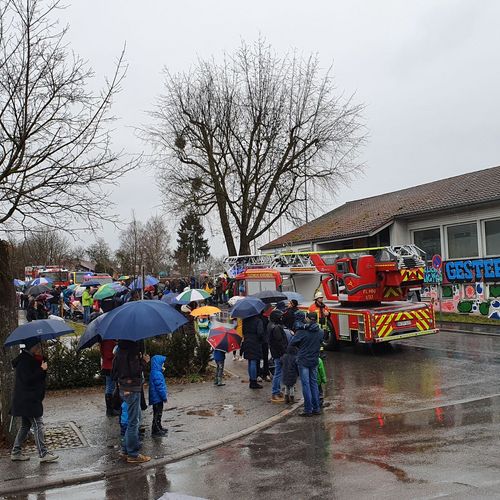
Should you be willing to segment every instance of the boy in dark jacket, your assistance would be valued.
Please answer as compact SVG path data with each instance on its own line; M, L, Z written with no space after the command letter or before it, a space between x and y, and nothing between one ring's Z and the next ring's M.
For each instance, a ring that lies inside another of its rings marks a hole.
M299 327L295 335L290 344L298 347L297 361L304 400L304 410L301 416L307 417L321 413L317 376L317 368L321 345L323 338L323 332L319 327L317 320L318 317L316 312L308 312L306 318L306 323L301 326L300 322L296 323Z
M274 403L283 403L284 399L281 390L281 374L282 370L281 363L281 358L286 351L288 342L282 323L282 312L278 310L275 310L271 312L267 329L269 341L269 345L275 368L272 383L272 394L271 401Z
M262 318L258 315L257 315L244 319L242 328L243 336L243 342L240 351L248 361L249 387L252 389L262 389L263 386L257 383L257 370L262 354L262 347L264 339L264 328Z
M22 461L29 460L30 456L22 454L22 446L28 435L30 428L33 428L34 437L41 463L54 462L58 460L58 456L48 451L44 441L43 406L42 402L45 395L45 384L47 363L43 360L41 346L38 339L30 339L25 342L25 347L12 363L15 370L15 384L11 411L11 415L22 417L21 425L15 439L11 454L11 461Z
M298 350L296 346L290 345L287 348L286 353L281 357L282 371L282 383L285 387L285 403L295 403L295 386L299 373L296 361L296 357Z
M128 413L128 424L125 436L125 441L127 453L127 463L140 463L149 461L151 457L139 454L139 427L141 416L141 397L143 381L143 371L150 358L147 354L142 354L139 343L134 341L120 340L118 343L118 350L113 361L112 375L113 380L117 381L119 386L121 399L127 403Z
M169 432L163 428L161 421L163 410L163 405L167 402L168 396L167 386L163 372L164 368L164 364L166 360L166 356L160 355L154 355L151 359L151 367L149 383L149 403L153 408L153 418L151 435L154 437L164 437Z

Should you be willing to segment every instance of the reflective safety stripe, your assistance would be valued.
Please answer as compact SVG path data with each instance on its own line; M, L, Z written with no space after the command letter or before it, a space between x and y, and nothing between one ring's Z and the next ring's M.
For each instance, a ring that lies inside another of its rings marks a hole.
M422 309L419 310L375 315L375 322L377 330L377 337L388 337L393 333L398 336L398 327L397 322L404 320L410 320L415 323L412 326L422 332L429 330L432 323L432 319L429 311Z

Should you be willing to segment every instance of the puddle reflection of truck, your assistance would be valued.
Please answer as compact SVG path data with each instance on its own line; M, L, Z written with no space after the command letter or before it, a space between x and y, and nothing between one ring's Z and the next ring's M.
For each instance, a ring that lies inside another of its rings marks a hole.
M423 284L425 262L422 251L413 245L319 252L284 253L280 254L230 257L226 258L226 271L235 281L235 291L242 295L250 295L262 290L298 291L304 298L304 303L298 306L307 310L317 290L322 292L330 312L325 342L329 349L337 349L341 342L358 343L380 343L437 333L434 312L431 304L407 301L408 291Z

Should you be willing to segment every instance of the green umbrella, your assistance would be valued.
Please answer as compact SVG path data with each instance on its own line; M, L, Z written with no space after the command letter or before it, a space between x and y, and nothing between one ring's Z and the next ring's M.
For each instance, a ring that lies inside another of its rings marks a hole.
M96 300L102 300L113 296L117 293L117 289L109 284L103 284L105 285L100 286L98 290L94 293L93 298Z

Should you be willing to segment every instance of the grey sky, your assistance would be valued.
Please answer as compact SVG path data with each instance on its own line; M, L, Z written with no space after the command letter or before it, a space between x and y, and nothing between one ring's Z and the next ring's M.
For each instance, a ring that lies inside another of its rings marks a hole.
M172 71L187 70L199 57L220 56L238 46L241 39L252 42L261 34L281 53L296 48L305 54L317 51L325 68L333 63L336 86L347 94L356 92L357 101L366 103L365 118L370 140L360 155L366 166L364 175L329 202L324 211L344 202L499 164L500 68L498 51L500 46L500 2L483 0L479 2L450 0L408 1L309 1L283 0L243 2L206 0L175 2L160 0L75 0L60 16L71 25L69 39L74 50L90 62L99 77L110 73L123 44L127 43L128 74L113 111L121 118L116 125L115 144L129 152L146 150L145 145L135 137L132 127L148 122L145 111L151 109L156 95L162 91L162 69L165 65ZM164 212L152 169L128 174L112 195L123 218L129 218L133 208L138 219L145 220L150 214ZM113 248L117 247L117 231L107 227L103 235ZM220 254L224 251L220 235L211 239L214 252Z

